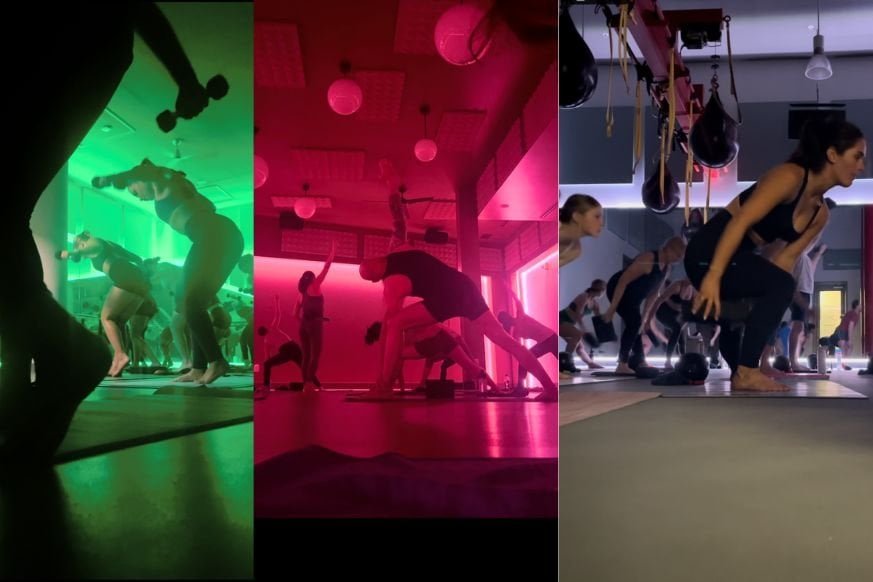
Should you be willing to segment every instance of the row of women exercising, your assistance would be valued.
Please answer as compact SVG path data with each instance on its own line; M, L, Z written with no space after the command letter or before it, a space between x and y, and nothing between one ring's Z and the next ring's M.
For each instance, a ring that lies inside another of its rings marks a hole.
M797 147L787 161L770 169L759 180L738 195L686 241L679 237L670 238L660 248L640 253L628 267L612 275L607 284L593 285L566 307L561 323L575 327L592 304L592 300L605 291L610 304L601 317L609 323L617 312L625 322L620 344L617 373L630 373L629 361L645 361L642 337L652 319L667 301L691 301L691 314L722 324L722 302L747 302L752 308L743 319L744 331L733 325L720 325L719 349L730 370L733 390L783 391L789 388L762 371L762 355L797 293L796 266L812 250L829 220L830 209L824 195L837 185L847 189L864 170L867 145L860 128L844 120L828 118L806 123ZM593 197L576 193L565 202L560 213L560 266L582 259L581 238L599 236L602 229L602 207ZM682 260L688 283L678 281L666 290L663 284L672 266ZM565 338L580 338L582 332L562 333ZM579 339L573 345L568 339L568 352L576 348Z

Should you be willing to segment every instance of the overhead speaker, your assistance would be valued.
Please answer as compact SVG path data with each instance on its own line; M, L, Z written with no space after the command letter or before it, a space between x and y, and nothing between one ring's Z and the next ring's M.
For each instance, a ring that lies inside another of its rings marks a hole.
M428 228L424 234L424 241L428 243L435 244L444 244L448 243L449 237L447 232L436 228Z
M304 227L305 221L292 211L287 211L285 212L281 212L279 216L279 226L280 230L302 230Z

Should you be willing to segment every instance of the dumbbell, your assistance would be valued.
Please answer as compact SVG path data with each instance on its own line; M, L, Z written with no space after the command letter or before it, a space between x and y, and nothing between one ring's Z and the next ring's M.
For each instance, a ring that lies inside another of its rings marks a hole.
M220 100L228 93L229 87L227 80L221 75L216 75L209 80L206 85L206 92L210 99L215 100ZM178 115L175 111L166 110L157 116L157 123L162 131L166 133L174 129Z

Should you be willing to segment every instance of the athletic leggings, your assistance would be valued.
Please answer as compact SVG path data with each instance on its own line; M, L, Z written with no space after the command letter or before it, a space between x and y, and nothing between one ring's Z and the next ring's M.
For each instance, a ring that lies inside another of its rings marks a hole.
M537 359L546 354L551 353L557 357L559 344L559 339L557 334L552 334L551 336L539 342L530 349L530 353ZM523 382L527 374L527 370L519 363L518 376L518 381L519 383Z
M323 318L319 317L311 320L304 319L300 325L300 336L302 351L302 369L304 382L311 381L317 386L321 386L316 376L323 342Z
M619 363L628 363L631 352L644 357L642 337L639 331L642 324L642 318L640 310L642 302L646 298L632 297L626 291L615 312L623 319L624 327L620 338ZM607 288L607 297L611 302L616 287L610 284Z
M754 252L755 244L746 236L728 264L722 277L720 295L721 301L737 301L743 299L756 299L755 305L746 320L744 330L732 329L731 322L721 321L720 350L732 372L736 372L738 366L758 369L761 355L769 337L778 326L784 313L792 301L795 285L794 277ZM694 287L699 290L701 283L707 272L716 247L731 217L727 211L721 211L695 234L687 247L684 263L686 272Z
M193 369L206 369L208 363L217 361L223 357L217 341L208 309L227 278L235 267L243 251L243 238L237 226L229 219L221 215L207 213L193 216L187 225L187 234L193 243L183 266L182 292L178 296L179 306L191 331L193 347Z
M240 334L240 340L242 355L243 359L247 361L254 361L254 333L253 322L249 321Z
M666 348L666 356L668 360L672 357L674 351L681 337L681 332L682 324L679 318L680 313L665 304L661 304L656 313L656 319L666 327L668 331L668 342Z
M289 362L294 362L300 365L302 358L302 351L300 346L294 342L286 342L280 346L277 354L267 359L263 364L264 374L264 385L270 387L271 369L276 366Z

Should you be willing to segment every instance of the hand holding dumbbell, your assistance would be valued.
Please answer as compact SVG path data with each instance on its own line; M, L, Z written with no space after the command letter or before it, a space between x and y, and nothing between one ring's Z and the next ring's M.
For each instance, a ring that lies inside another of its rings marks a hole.
M178 118L191 119L197 116L208 104L209 100L220 100L227 94L229 87L227 80L221 75L216 75L208 81L204 91L198 86L196 90L181 88L176 103L176 111L165 110L157 118L157 122L161 130L166 133L174 129Z

